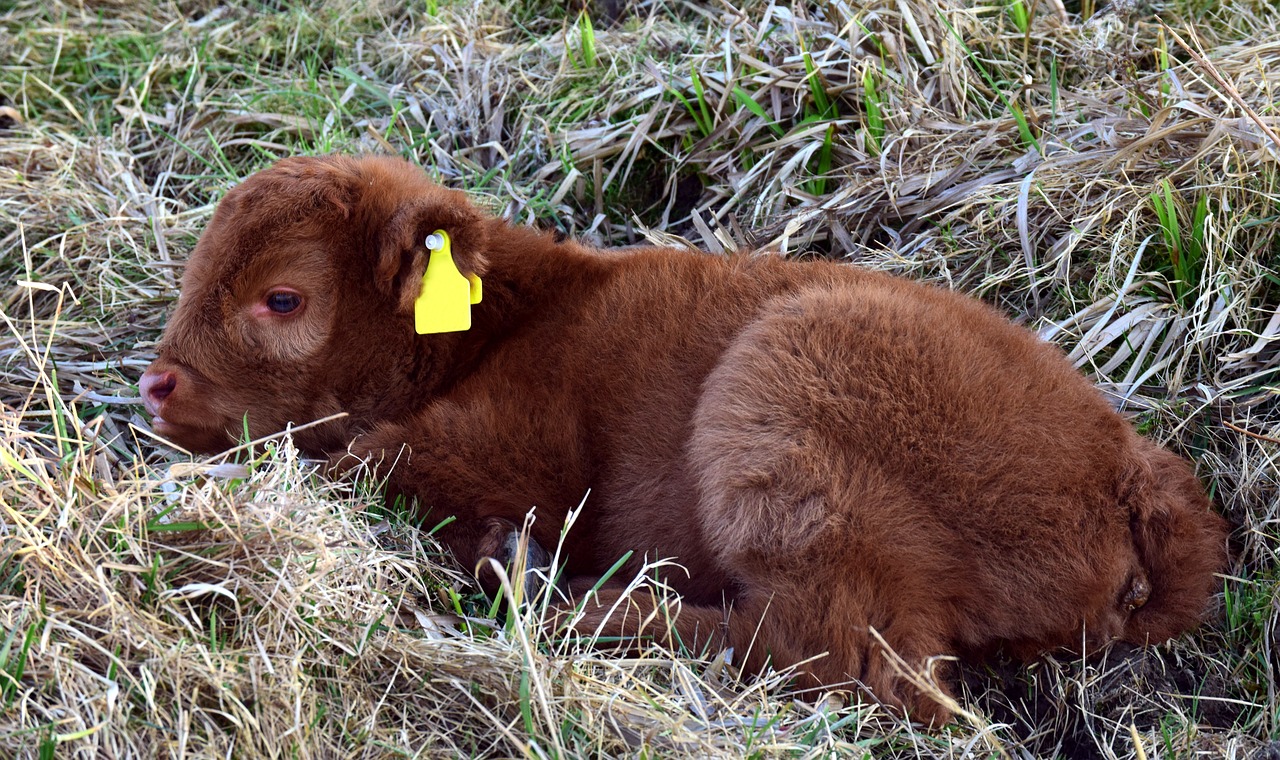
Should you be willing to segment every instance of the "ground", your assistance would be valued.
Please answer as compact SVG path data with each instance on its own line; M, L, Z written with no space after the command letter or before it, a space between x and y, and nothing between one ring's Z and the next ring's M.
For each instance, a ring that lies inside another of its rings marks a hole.
M1280 737L1275 647L1280 608L1277 374L1280 370L1280 9L1268 0L1172 0L1155 3L880 0L864 2L630 2L603 6L512 0L483 2L60 2L0 2L0 703L0 754L34 757L618 756L1277 757ZM1021 666L999 661L963 667L965 716L942 732L923 732L871 705L793 700L785 676L740 680L727 658L660 651L620 659L542 634L537 603L511 614L484 599L424 532L406 524L369 489L327 482L283 440L258 455L194 461L152 439L135 388L175 297L181 265L219 198L237 181L282 156L336 151L401 154L510 219L613 245L657 240L709 250L779 248L791 255L835 257L974 293L1060 346L1144 432L1189 458L1233 527L1233 562L1208 620L1198 631L1151 650L1116 648L1088 662L1062 654Z

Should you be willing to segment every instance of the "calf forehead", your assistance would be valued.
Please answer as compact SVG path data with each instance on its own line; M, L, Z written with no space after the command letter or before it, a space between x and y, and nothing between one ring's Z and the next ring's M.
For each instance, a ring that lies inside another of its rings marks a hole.
M250 309L262 303L270 293L282 288L299 292L306 298L309 311L330 309L343 290L351 290L350 283L341 280L342 267L334 261L330 250L321 242L299 241L293 244L266 244L255 255L237 257L233 260L208 262L199 257L192 258L193 266L185 276L177 308L170 323L174 341L190 341L204 334L213 333L235 341Z
M352 162L335 157L330 159L289 159L249 177L228 192L219 204L193 255L189 270L196 269L198 279L233 276L257 258L299 240L341 237L350 227L352 206L359 193Z
M193 251L184 271L179 309L200 304L202 310L264 296L267 289L283 285L303 290L308 297L335 284L333 272L354 265L347 254L353 247L349 233L304 217L297 220L279 220L273 225L264 224L260 218L252 225L240 224L239 213L217 214Z
M183 279L183 290L219 283L233 286L237 281L270 264L273 259L295 257L299 250L313 250L323 247L323 243L337 236L337 231L316 228L315 224L305 219L293 220L279 220L273 224L266 224L261 219L243 220L240 215L217 214L205 231L187 263Z

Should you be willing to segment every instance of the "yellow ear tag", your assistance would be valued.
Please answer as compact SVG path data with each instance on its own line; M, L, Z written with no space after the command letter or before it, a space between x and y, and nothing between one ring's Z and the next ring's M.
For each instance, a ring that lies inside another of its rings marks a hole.
M481 301L480 279L474 274L469 277L462 275L452 259L450 238L445 231L439 230L427 237L426 246L429 251L429 260L423 279L421 292L414 305L416 334L424 334L466 331L471 327L470 305Z

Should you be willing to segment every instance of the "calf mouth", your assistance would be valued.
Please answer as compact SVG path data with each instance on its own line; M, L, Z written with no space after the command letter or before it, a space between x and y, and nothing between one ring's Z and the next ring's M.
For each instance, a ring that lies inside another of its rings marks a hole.
M206 426L167 420L158 415L153 415L151 422L151 431L174 446L193 453L206 454L216 454L231 448L235 442L225 429L217 426Z

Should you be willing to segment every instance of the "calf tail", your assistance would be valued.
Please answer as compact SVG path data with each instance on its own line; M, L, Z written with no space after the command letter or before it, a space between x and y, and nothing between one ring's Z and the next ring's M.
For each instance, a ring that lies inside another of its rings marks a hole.
M1135 547L1151 588L1147 602L1133 613L1126 625L1124 639L1135 644L1159 643L1197 625L1204 616L1208 601L1220 584L1214 573L1224 572L1228 562L1226 521L1214 511L1200 484L1185 461L1145 440L1141 440L1135 452L1135 460L1128 477L1124 496L1130 510L1130 525Z

